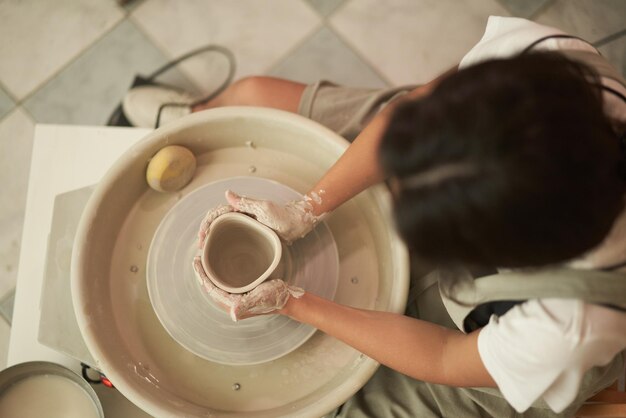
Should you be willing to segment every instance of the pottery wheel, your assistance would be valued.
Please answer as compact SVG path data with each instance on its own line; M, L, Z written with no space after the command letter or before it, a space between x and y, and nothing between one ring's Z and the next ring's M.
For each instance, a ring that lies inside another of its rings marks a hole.
M233 322L227 313L220 309L202 289L195 276L192 267L193 257L199 253L196 236L201 221L208 210L226 202L224 192L229 189L241 195L284 203L302 197L298 192L280 183L267 179L252 177L235 177L214 182L199 188L184 197L164 217L156 231L149 250L146 269L148 291L152 305L162 325L177 342L193 353L210 361L233 365L245 365L261 363L278 358L294 350L304 343L316 330L312 327L299 323L281 315L266 315ZM333 300L337 286L339 267L337 248L330 229L321 222L310 234L288 246L283 246L283 257L277 273L288 283L325 298Z

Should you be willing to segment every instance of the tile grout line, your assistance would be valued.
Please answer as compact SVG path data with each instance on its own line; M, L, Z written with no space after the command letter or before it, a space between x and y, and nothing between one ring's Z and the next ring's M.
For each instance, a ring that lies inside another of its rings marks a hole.
M0 79L0 87L9 97L13 102L13 107L4 115L0 119L1 124L5 119L19 109L27 114L28 117L36 124L37 120L23 104L38 92L47 84L59 75L100 41L112 32L126 20L129 18L133 10L127 10L116 4L116 6L123 14L121 18L101 34L89 44L87 45L74 56L70 58L58 69L39 83L28 93L21 99L17 98ZM142 0L135 8L144 3Z
M378 66L371 61L360 52L360 50L345 37L333 26L332 22L329 22L328 28L360 59L370 67L370 69L386 83L388 87L397 86L386 75L379 70Z
M78 52L72 57L68 59L65 63L50 75L37 84L32 90L16 103L16 105L21 105L33 96L70 66L94 46L118 27L127 19L126 13L122 10L123 16L109 28L101 34L88 45ZM120 7L116 3L116 7Z
M319 22L311 29L310 33L306 34L302 39L291 47L271 64L264 69L260 75L265 75L272 72L276 68L289 56L308 41L324 27L326 26L326 22L327 18L324 16L307 1L301 0L299 4L302 4L320 18Z
M14 103L14 109L20 106L26 110L26 109L21 105L48 83L62 72L70 65L102 39L114 30L127 19L135 8L140 6L144 1L140 0L140 3L135 6L132 10L128 10L118 4L116 4L117 9L124 15L108 29L101 34L89 44L85 46L82 50L78 51L75 56L69 58L61 67L39 83L28 93L21 99L18 99L10 90L7 85L0 80L0 87L10 98Z
M389 87L396 86L377 66L361 53L359 49L353 44L337 30L332 21L331 18L343 9L346 9L350 3L355 0L346 0L328 16L324 19L327 21L327 28L334 34L360 59L369 66L372 71Z
M23 100L17 100L3 83L0 80L0 88L10 97L13 102L13 107L9 109L9 111L4 115L0 116L0 125L7 118L19 109L26 114L36 125L37 121L28 109L23 106Z
M610 43L622 37L622 36L626 36L626 28L619 31L605 37L597 41L592 43L593 46L597 48L601 47Z
M306 34L301 40L297 42L271 64L270 64L258 75L266 75L271 72L276 68L288 57L316 35L322 29L326 26L322 18L321 21L317 24L313 26L309 33Z
M548 0L530 15L527 19L533 21L537 18L543 13L553 6L555 2L555 0Z
M197 48L192 48L176 56L172 56L165 45L163 44L157 39L152 36L135 16L132 13L128 15L128 20L139 33L145 37L149 44L153 46L158 52L162 54L166 61L161 65L165 65L177 59L181 56ZM183 71L181 65L180 70L184 78L188 80L195 88L199 87L190 79L190 75ZM174 69L179 70L179 63L170 68L164 73L166 74ZM157 69L158 68L150 69L150 74ZM146 0L142 1L142 5L146 3ZM139 5L132 11L134 12L140 5Z
M312 29L310 34L297 43L292 47L265 70L265 74L266 74L272 71L281 64L283 60L289 56L319 32L321 29L326 28L330 31L351 51L361 60L384 82L390 86L393 85L384 74L380 73L377 67L373 65L370 61L360 54L358 50L342 36L341 37L332 26L330 18L343 8L347 7L351 0L345 0L341 5L331 12L328 16L324 16L309 3L305 1L303 3L321 18L319 24Z
M32 124L37 124L38 122L37 121L31 113L25 107L20 104L15 104L15 106L9 110L6 114L0 117L0 124L2 124L8 117L12 115L19 110L25 113L29 119L34 123Z
M19 101L10 90L9 90L7 85L5 84L0 80L0 89L2 89L5 94L17 105L17 104Z
M282 60L312 37L320 28L324 26L323 23L325 19L320 15L321 19L320 22L311 29L310 33L305 35L301 41L297 42L295 46L291 48L274 62L262 71L261 70L259 75L266 74L278 65ZM129 15L129 19L140 32L170 61L176 59L176 56L172 56L166 47L157 39L153 37L133 15ZM312 7L308 3L304 2L308 7ZM319 15L319 13L313 9L314 12ZM221 44L220 45L230 49L226 46ZM179 55L182 55L186 52L184 52Z
M1 124L11 115L18 109L18 106L16 105L11 109L4 115L0 117L0 124Z
M167 49L166 46L152 36L143 26L140 21L136 19L134 15L130 13L127 18L129 22L133 24L133 27L137 29L158 51L162 53L165 58L169 61L176 59L177 57L170 55L170 53ZM184 52L179 55L182 55L186 52Z
M331 12L328 16L323 16L316 10L314 11L322 17L321 26L326 28L330 31L351 51L377 75L388 87L395 85L386 75L379 70L377 65L376 65L363 55L361 53L358 49L341 34L338 31L333 25L331 18L343 9L344 9L354 0L345 0L341 5ZM309 7L314 8L306 2ZM286 53L281 60L287 56ZM274 67L278 64L277 62ZM319 32L318 28L317 32Z
M7 318L7 314L2 308L4 304L12 298L14 299L15 298L16 290L16 286L15 286L7 292L5 294L1 299L0 297L0 317L5 319L4 320L9 324L10 327L12 325L12 321L8 316Z
M626 35L626 27L612 34L606 36L596 41L588 42L592 45L597 48L605 45L613 41L618 39L624 35ZM527 18L533 21L546 11L553 6L556 0L548 0L540 7L533 13Z
M148 1L149 0L128 0L127 4L125 5L119 6L125 11L126 17L130 16L131 12L132 13L138 8Z

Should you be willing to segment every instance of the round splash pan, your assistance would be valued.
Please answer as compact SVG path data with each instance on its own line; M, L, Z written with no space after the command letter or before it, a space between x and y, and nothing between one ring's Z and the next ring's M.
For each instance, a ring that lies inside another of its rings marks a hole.
M171 208L188 194L211 182L239 176L253 176L276 181L302 194L308 191L345 150L347 142L323 126L297 115L276 110L248 107L228 107L195 113L156 130L132 147L107 172L91 196L78 227L72 259L72 296L79 325L86 344L100 368L127 398L151 415L159 417L320 417L341 404L365 384L378 367L377 363L335 339L318 331L298 348L279 358L259 364L241 366L220 364L198 356L175 341L161 324L150 302L146 284L146 263L149 246L159 224ZM337 247L339 268L334 301L359 308L402 312L406 302L409 272L407 251L394 232L389 215L389 197L386 189L381 186L369 189L338 208L326 221ZM148 188L144 176L148 161L163 146L176 144L189 148L198 159L197 172L191 183L178 193L159 193Z

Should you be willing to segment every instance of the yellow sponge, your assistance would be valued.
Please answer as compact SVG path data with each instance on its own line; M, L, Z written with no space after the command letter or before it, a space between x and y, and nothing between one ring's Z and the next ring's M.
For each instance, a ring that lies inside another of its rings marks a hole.
M193 153L188 149L182 146L176 145L171 145L163 148L156 153L149 162L146 173L146 179L150 187L161 192L170 192L179 190L189 183L194 174L196 167L196 159Z

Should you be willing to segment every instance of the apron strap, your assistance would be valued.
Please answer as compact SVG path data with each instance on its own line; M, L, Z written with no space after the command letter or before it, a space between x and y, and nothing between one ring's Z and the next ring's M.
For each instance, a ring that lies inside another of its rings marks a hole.
M443 303L456 326L461 330L466 332L466 320L473 310L481 305L497 301L504 302L509 308L515 305L507 302L519 303L529 299L556 298L579 299L589 303L601 305L620 310L626 309L626 273L591 270L579 270L563 268L521 272L500 273L472 280L439 280L439 287Z

